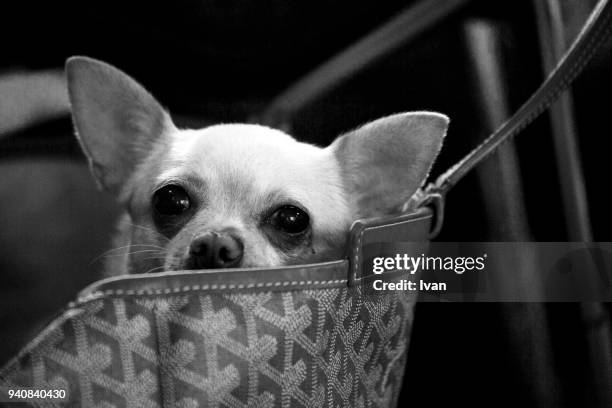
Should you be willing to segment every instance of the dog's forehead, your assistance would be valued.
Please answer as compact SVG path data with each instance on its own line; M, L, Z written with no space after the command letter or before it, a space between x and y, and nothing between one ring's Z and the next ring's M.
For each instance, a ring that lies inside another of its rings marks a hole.
M276 177L283 176L278 171L283 170L290 173L295 177L314 166L322 159L323 149L314 146L298 142L290 136L280 131L256 125L231 124L233 125L219 125L199 130L180 131L174 135L170 153L171 160L191 168L200 174L218 176L220 172L228 172L245 176L252 175L259 179L266 178L266 173L272 172Z
M233 125L219 125L199 130L183 130L171 135L171 143L167 155L167 168L162 173L161 178L173 176L173 172L189 172L220 189L240 184L251 187L247 189L257 195L271 191L278 191L299 195L318 191L327 180L334 184L338 184L338 171L336 161L328 151L319 147L299 142L290 136L280 131L256 125L231 124ZM244 188L237 188L236 192L245 192Z
M278 160L290 160L297 155L311 155L322 149L298 142L292 137L281 131L257 125L237 124L211 126L203 129L183 131L176 134L176 142L174 148L176 154L196 160L205 159L209 160L222 159L226 162L234 161L239 162L243 161L240 155L245 159L251 160L267 156L274 153L279 154Z

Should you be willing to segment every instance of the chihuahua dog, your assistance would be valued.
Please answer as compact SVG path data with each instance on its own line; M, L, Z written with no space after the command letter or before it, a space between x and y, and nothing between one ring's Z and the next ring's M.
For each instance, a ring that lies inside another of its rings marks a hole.
M343 255L351 223L358 219L397 213L420 187L441 147L449 119L439 113L415 112L395 114L369 123L338 138L326 149L300 142L278 130L251 124L221 124L197 130L178 129L154 97L133 79L106 63L83 57L72 57L66 63L69 94L77 136L97 182L115 195L126 211L119 224L115 245L122 253L109 258L106 269L108 275L197 269L278 266L340 259Z

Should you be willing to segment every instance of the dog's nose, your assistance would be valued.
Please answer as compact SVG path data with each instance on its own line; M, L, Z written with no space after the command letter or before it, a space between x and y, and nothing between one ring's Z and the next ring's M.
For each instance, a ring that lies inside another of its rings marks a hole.
M192 242L190 246L189 266L195 269L228 268L235 267L239 265L242 259L244 251L244 247L242 241L236 237L228 233L208 232L195 238Z

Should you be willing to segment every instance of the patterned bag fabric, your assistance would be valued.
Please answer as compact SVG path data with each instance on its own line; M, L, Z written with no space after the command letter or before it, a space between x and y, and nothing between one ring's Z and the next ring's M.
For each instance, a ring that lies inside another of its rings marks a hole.
M0 370L0 387L2 391L21 388L66 390L67 399L63 401L44 400L40 406L144 407L395 407L401 387L416 295L410 292L374 292L366 289L361 263L343 260L323 264L265 270L202 271L129 276L109 279L92 285L16 357ZM368 258L361 246L372 242L367 225L358 225L352 237L360 243L349 257L355 261ZM377 241L384 229L374 225L371 236ZM430 218L420 218L423 231L427 229ZM413 216L406 224L415 224ZM394 228L405 228L394 222Z

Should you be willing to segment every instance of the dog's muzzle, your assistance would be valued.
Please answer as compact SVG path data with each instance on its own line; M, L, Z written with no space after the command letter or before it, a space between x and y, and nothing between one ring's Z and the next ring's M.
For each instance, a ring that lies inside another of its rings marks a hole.
M238 267L242 260L244 252L244 245L241 239L231 233L225 232L215 232L211 231L198 236L194 238L189 247L188 257L186 261L186 269L210 269Z

